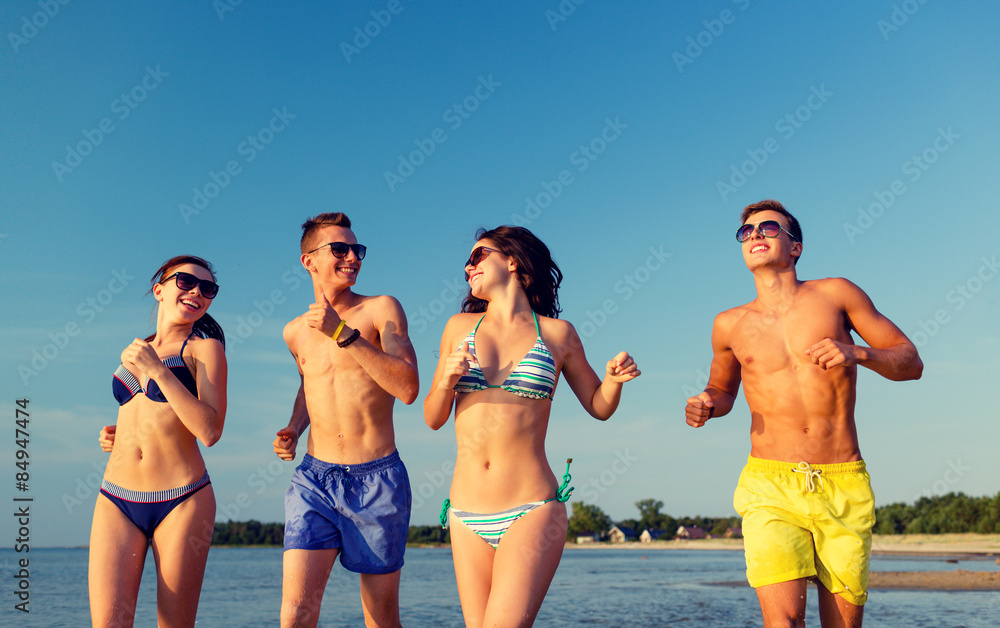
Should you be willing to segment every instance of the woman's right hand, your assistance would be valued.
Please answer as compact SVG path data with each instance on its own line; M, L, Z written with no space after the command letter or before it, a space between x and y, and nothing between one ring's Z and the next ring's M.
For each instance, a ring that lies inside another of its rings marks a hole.
M454 388L459 379L470 372L470 361L476 358L468 349L468 341L464 341L460 347L446 357L438 384L439 388L450 390Z
M99 436L99 443L103 452L111 452L113 448L115 439L116 429L116 425L103 426Z

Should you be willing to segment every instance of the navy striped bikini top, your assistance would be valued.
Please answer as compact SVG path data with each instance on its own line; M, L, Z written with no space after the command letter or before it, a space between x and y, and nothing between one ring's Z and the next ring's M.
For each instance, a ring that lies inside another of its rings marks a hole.
M536 329L536 342L518 365L501 385L493 386L488 384L476 357L475 344L475 334L485 315L480 320L462 343L468 343L468 350L474 356L470 363L470 372L459 379L453 389L459 393L467 393L492 388L499 388L521 397L537 399L552 399L556 381L556 374L554 361L541 336L537 317L533 311Z
M158 402L168 402L154 379L147 379L145 386L141 385L137 378L121 363L113 376L113 393L119 404L123 405L132 399L137 393L144 393L150 400ZM198 394L196 381L184 362L182 357L184 349L191 336L189 335L182 345L179 355L166 358L161 360L187 389L197 398Z

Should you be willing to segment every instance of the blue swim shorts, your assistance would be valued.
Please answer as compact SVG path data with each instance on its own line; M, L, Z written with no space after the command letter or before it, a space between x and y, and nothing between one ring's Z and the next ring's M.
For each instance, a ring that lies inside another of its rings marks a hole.
M352 572L368 574L389 574L402 568L410 517L411 493L407 471L396 451L386 457L355 465L344 465L325 462L306 454L293 476L285 497L285 513L284 550L299 549L340 549L341 565Z

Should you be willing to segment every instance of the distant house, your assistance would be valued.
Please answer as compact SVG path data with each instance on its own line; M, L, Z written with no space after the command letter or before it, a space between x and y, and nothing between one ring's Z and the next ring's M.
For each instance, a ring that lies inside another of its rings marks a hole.
M585 534L576 536L575 540L576 544L582 544L595 543L600 541L601 539L600 535L595 533L590 534Z
M696 526L680 526L677 531L675 538L684 539L701 539L706 538L707 535L705 530Z
M724 538L743 538L743 535L741 527L730 527L726 529L724 534Z
M664 535L666 531L661 529L645 529L642 533L639 538L640 541L644 543L648 543L659 538Z
M636 541L638 536L634 530L628 527L615 525L608 532L609 541L612 543L623 543Z

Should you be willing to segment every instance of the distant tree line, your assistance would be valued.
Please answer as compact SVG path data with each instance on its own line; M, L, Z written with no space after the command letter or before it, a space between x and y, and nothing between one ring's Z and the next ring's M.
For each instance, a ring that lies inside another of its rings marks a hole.
M663 530L661 538L670 539L675 536L680 526L697 526L713 536L722 536L729 527L740 527L740 517L704 517L700 516L675 518L665 513L660 512L664 505L663 501L649 498L638 501L635 505L639 512L639 517L626 519L615 522L596 506L579 502L573 502L567 532L567 540L571 540L579 536L591 534L605 534L614 525L630 528L638 534L647 529Z
M992 497L971 497L961 493L949 493L944 495L931 497L922 497L911 505L897 503L877 508L875 534L932 534L955 533L1000 533L1000 493Z
M264 523L254 520L241 522L229 521L225 523L216 523L214 528L212 544L220 546L282 546L284 525L280 523ZM448 530L443 529L439 526L409 526L407 543L418 544L436 544L449 543Z
M923 497L911 505L896 503L876 508L875 534L1000 533L1000 493L992 497L969 497L962 493L949 493L941 496ZM714 536L722 536L729 527L740 527L740 517L673 517L660 511L664 505L662 501L650 498L635 502L640 517L615 522L597 506L580 502L572 502L566 540L589 534L605 535L613 525L630 528L639 533L647 529L657 529L665 531L661 538L671 539L676 535L679 526L697 526ZM212 544L232 546L251 545L282 545L284 524L278 523L263 523L253 520L244 522L215 523ZM429 526L410 526L407 538L408 544L450 544L449 531L437 525Z
M264 523L254 520L242 522L230 521L226 523L216 523L213 534L212 544L226 546L271 545L282 545L284 525L280 523Z

